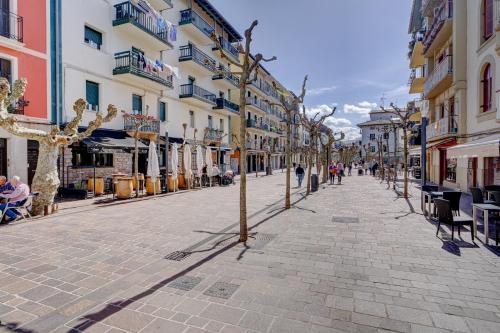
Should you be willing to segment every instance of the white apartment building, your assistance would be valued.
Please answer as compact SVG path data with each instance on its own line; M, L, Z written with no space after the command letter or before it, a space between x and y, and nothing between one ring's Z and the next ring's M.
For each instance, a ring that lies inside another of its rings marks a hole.
M205 138L214 149L213 158L223 170L230 167L238 171L238 148L233 138L239 131L239 78L235 75L222 75L221 71L237 70L221 57L210 35L215 32L225 52L236 61L241 61L235 45L243 38L208 0L85 0L67 0L62 3L62 43L64 51L62 55L63 114L61 123L66 123L73 118L72 106L75 100L83 97L89 102L82 124L83 128L94 118L97 110L103 111L111 103L127 113L147 114L157 119L152 125L159 134L161 167L165 167L164 147L167 141L180 143L185 139L200 141ZM133 158L132 154L133 140L126 135L127 123L120 112L114 120L95 132L92 137L66 150L63 160L63 182L80 179L93 172L88 166L98 166L97 175L102 176L118 172L132 173ZM247 107L249 142L253 149L249 160L250 170L261 169L264 156L270 156L273 169L280 166L284 149L282 126L283 115L278 108L269 106L265 101L278 102L277 93L272 87L272 82L278 82L262 67L257 81L248 88ZM147 147L142 143L139 158L139 172L146 172Z

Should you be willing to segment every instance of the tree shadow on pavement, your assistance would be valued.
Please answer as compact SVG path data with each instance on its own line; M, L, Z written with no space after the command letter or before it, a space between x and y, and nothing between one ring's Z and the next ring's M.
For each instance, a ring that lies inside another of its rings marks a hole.
M0 321L0 328L3 328L10 332L23 333L37 333L37 331L31 329L27 329L20 327L21 324L15 322L5 323Z

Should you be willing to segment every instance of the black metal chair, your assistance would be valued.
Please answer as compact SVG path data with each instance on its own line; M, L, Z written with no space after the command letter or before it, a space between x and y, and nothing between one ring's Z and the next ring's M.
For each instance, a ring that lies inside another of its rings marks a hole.
M453 217L450 201L444 199L434 198L435 205L437 209L438 221L436 236L438 236L441 223L450 225L452 233L451 232L452 240L454 239L454 231L455 227L458 227L458 233L460 237L461 226L468 225L470 229L472 241L474 243L473 225L473 221L470 219L466 219Z
M495 236L496 246L498 246L500 238L500 215L497 213L490 217L491 221L495 223ZM500 206L500 191L491 191L490 193L492 196L494 200L494 204L498 206Z
M476 187L471 187L470 189L472 196L474 205L475 204L481 204L485 203L488 204L492 204L495 202L492 200L484 200L484 198L483 193L481 189Z
M433 192L438 191L439 187L436 185L423 185L421 189L421 192ZM428 203L428 199L429 200L427 196L424 196L424 198L422 202L422 210L426 209L425 208L424 206ZM433 199L431 197L431 203L433 203ZM430 215L430 212L429 213Z
M451 209L454 214L455 212L455 216L460 216L460 201L461 195L462 193L458 191L444 191L443 194L443 199L450 201Z

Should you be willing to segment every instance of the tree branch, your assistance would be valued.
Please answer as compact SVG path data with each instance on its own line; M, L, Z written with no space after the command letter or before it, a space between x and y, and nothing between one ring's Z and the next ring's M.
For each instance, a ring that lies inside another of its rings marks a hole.
M76 114L74 118L67 125L64 130L64 134L69 136L73 136L77 134L78 132L78 126L82 120L84 111L86 107L86 101L81 98L74 102L73 109Z
M107 110L107 115L103 118L101 113L98 112L96 115L96 119L90 122L89 123L85 131L78 134L73 140L79 141L80 140L91 135L92 132L96 129L101 126L102 123L106 123L110 121L115 117L117 113L117 109L114 105L110 104L109 103Z

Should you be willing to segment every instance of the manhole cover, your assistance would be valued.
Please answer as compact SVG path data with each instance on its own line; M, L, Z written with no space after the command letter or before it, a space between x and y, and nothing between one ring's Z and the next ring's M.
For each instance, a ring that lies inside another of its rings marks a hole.
M181 261L185 259L191 255L191 253L189 252L179 251L175 251L165 256L164 259L176 261Z
M202 278L198 277L186 276L181 276L173 281L168 285L169 287L186 291L192 290L195 287L202 281Z
M360 219L351 217L336 216L332 216L332 222L337 223L345 223L343 224L358 223Z
M236 290L238 289L239 285L223 282L216 282L209 288L204 292L204 295L221 298L225 299L229 299Z

